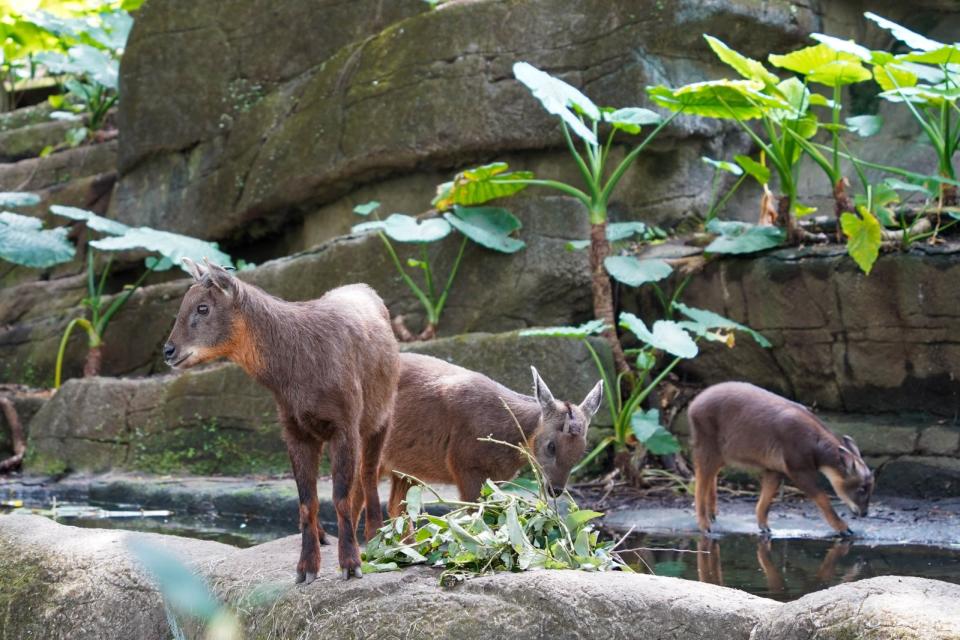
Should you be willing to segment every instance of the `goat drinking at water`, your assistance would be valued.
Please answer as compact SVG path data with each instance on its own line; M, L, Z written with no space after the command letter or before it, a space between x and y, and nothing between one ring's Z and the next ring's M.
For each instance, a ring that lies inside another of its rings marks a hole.
M854 534L835 512L826 493L817 484L818 472L825 475L836 493L856 515L866 515L874 485L873 474L863 460L855 443L849 436L837 437L807 408L751 384L736 382L726 382L709 387L694 399L688 410L696 478L695 506L699 528L706 534L717 514L717 476L723 466L730 464L760 469L762 473L760 495L756 508L757 525L763 533L769 533L768 516L770 505L785 476L817 505L830 525L844 537Z
M485 479L507 480L515 476L526 461L517 451L501 445L477 440L487 436L513 444L529 443L553 492L563 491L571 469L583 456L589 422L600 406L603 390L602 382L598 382L580 405L557 400L533 367L534 397L519 394L481 374L430 356L406 353L400 355L401 372L394 423L383 450L381 469L384 475L391 474L392 485L388 508L390 516L397 516L411 481L391 473L398 470L426 482L456 483L462 500L477 499Z
M377 294L365 284L350 285L331 290L317 300L289 303L239 280L218 265L201 266L185 259L197 282L186 293L164 352L165 361L176 369L188 368L223 356L235 362L274 394L299 494L302 546L296 581L310 583L316 578L320 563L319 545L324 534L318 524L317 476L322 444L328 441L333 479L333 497L339 528L339 562L344 578L361 577L360 560L350 499L353 490L362 491L367 505L365 530L371 535L383 523L377 488L380 452L392 418L399 374L398 347L391 328L388 311Z

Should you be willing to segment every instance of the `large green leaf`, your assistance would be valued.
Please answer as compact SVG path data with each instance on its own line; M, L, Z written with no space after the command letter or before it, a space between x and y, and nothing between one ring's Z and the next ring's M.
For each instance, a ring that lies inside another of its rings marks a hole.
M724 317L711 311L690 307L679 302L674 302L672 306L693 321L689 326L699 334L706 330L715 329L721 329L741 331L748 334L761 346L765 348L771 347L771 343L762 335L749 327Z
M231 257L219 249L218 244L175 233L162 231L146 227L130 228L123 235L107 237L90 242L90 246L102 251L124 251L141 249L158 254L168 260L155 263L157 271L175 265L190 274L189 268L182 263L182 258L187 257L197 263L205 259L224 267L234 267Z
M89 229L103 233L114 235L122 235L128 232L131 228L127 225L98 215L90 211L74 207L58 205L51 205L50 212L60 216L79 221L83 221Z
M634 412L630 419L631 430L639 442L644 445L649 452L655 455L665 455L680 452L680 445L676 437L659 423L659 412L656 408L647 410L638 410Z
M666 108L686 114L717 118L747 120L761 117L768 109L786 107L782 101L761 92L763 85L751 80L724 80L693 83L674 89L665 86L647 87L650 98L657 104Z
M50 72L56 74L63 74L67 73L82 77L112 90L118 90L119 62L105 51L86 44L81 44L70 48L66 54L51 52L44 54L40 59Z
M917 53L917 52L906 54L897 58L907 61L926 64L937 65L955 64L960 63L960 48L956 45L947 45L935 50Z
M603 332L605 326L602 320L592 320L579 326L566 326L542 327L526 329L519 332L520 336L543 337L577 338L583 339Z
M740 54L718 39L712 36L703 34L711 48L720 59L727 64L743 77L749 80L757 81L765 85L774 85L779 81L778 77L766 69L761 62Z
M383 231L387 236L396 241L410 243L431 243L446 237L452 229L449 223L442 218L431 218L420 220L414 217L398 213L392 213L387 219L363 223L352 227L352 232L357 233L373 230Z
M899 88L908 88L916 85L919 78L915 73L903 67L903 65L891 64L875 65L873 71L874 78L883 91L894 91Z
M0 192L0 208L16 208L36 205L40 202L40 198L37 194L26 192Z
M736 221L722 221L714 218L707 226L707 230L718 235L704 250L708 253L743 254L761 251L779 246L785 241L786 235L782 228L768 225L759 225Z
M516 62L513 67L514 76L531 91L549 113L559 116L573 132L590 144L597 145L597 140L592 130L585 125L578 113L593 121L600 121L601 113L597 106L580 91L563 81L548 74L525 62ZM571 108L576 109L576 114Z
M824 34L818 33L812 33L811 38L829 47L833 50L837 52L849 54L863 62L873 62L873 52L851 40L845 40Z
M829 86L846 85L865 81L871 78L871 72L863 67L856 55L836 50L826 44L821 43L784 55L770 54L769 61L776 66L794 71L806 76L807 80Z
M655 112L648 109L635 107L604 111L603 116L604 121L608 122L616 129L622 130L628 133L635 135L640 133L642 126L660 124L662 117Z
M369 202L355 206L353 212L359 215L366 216L377 210L380 206L380 202L376 201L369 201Z
M503 181L512 180L531 180L534 176L530 171L507 172L508 166L506 162L496 162L463 171L457 174L452 181L438 185L436 195L432 202L433 206L442 211L450 209L457 204L467 206L482 204L490 200L515 194L528 186L521 182L511 183Z
M890 31L893 36L915 50L924 51L934 51L944 46L944 44L927 38L908 29L896 23L881 17L871 12L865 12L864 16L875 23L882 28Z
M733 158L737 164L760 184L763 185L768 183L770 179L770 172L769 168L762 164L745 155L737 155Z
M604 265L608 273L616 280L630 286L637 287L649 282L657 282L669 276L672 272L672 267L664 261L659 259L639 259L633 256L609 256L604 261Z
M644 234L648 232L648 228L645 223L637 221L624 222L607 223L606 228L606 236L608 241L612 243L628 239L636 235ZM590 240L580 240L576 241L571 241L566 244L566 249L572 251L584 249L590 245Z
M75 249L67 237L68 229L58 228L47 230L42 229L42 223L39 219L8 212L0 212L0 259L24 266L36 268L45 268L71 260L75 254Z
M504 253L514 253L522 249L526 246L524 242L509 235L520 229L523 225L514 215L505 209L493 207L465 207L455 206L452 213L445 213L444 218L456 229L476 243L487 248Z
M620 326L629 330L640 340L652 347L682 358L694 358L698 352L697 345L687 332L678 323L667 320L659 320L654 323L652 331L648 329L641 319L629 312L622 312L620 316Z
M853 132L862 137L869 137L879 132L883 122L882 116L878 115L872 115L868 114L864 115L850 117L845 120L847 127Z
M858 207L859 216L848 212L843 214L840 221L843 232L848 237L847 244L847 251L864 273L869 274L878 257L882 239L882 228L879 220L862 206Z

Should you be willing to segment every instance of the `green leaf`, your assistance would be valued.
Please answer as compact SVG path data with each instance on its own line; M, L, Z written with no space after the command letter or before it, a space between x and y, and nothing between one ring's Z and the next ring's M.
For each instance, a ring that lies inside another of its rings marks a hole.
M524 242L509 235L520 229L523 225L514 215L505 209L492 207L466 207L454 206L452 213L445 213L444 218L455 228L475 243L490 249L504 253L514 253L522 249L526 246Z
M126 544L137 560L155 579L166 601L174 610L208 621L212 619L220 610L220 604L202 579L191 571L186 565L168 551L142 539L136 538L127 538Z
M42 220L5 211L0 213L0 259L20 265L35 268L45 268L61 263L70 261L75 256L75 249L68 238L68 229L64 227L46 230L42 229Z
M646 234L649 229L645 223L637 221L625 222L607 223L606 228L606 235L608 242L613 243L627 239L635 235ZM569 241L565 246L567 250L572 251L586 249L590 244L589 240Z
M766 250L780 246L786 240L786 233L781 227L754 224L736 221L722 221L714 218L707 226L707 230L713 233L720 234L703 250L708 253L743 254Z
M732 162L727 161L715 160L702 155L701 159L704 163L708 164L719 170L722 170L733 174L734 175L739 176L743 174L743 169L738 165Z
M422 220L403 214L393 213L385 220L362 223L353 227L351 232L356 233L372 230L381 230L394 241L409 243L431 243L446 237L452 230L450 224L442 218L430 218Z
M620 317L620 326L629 330L640 340L653 348L662 350L675 356L688 359L696 356L698 351L697 345L690 336L678 323L667 320L659 320L654 323L652 331L648 330L642 320L630 312L621 312Z
M517 512L517 505L513 501L505 511L506 519L505 521L510 542L517 551L522 551L532 546L523 529L520 524Z
M715 54L725 63L746 79L756 81L766 85L775 85L780 79L766 69L761 62L740 54L718 39L704 33L704 37Z
M920 53L912 53L897 57L899 59L912 62L935 65L955 64L960 63L960 48L956 45L945 45L937 49Z
M873 57L872 52L868 49L856 43L852 40L845 40L824 34L816 33L812 33L811 38L829 47L835 51L851 55L863 62L873 62Z
M608 273L616 280L630 286L638 287L645 283L659 281L669 276L673 270L671 266L661 259L639 259L633 256L609 256L604 261L604 265Z
M680 302L674 302L673 307L692 320L699 334L701 330L722 329L740 331L745 333L752 337L761 347L770 348L771 344L764 336L747 326L722 316L712 311L690 307Z
M846 118L845 123L850 130L861 137L868 137L878 133L883 123L883 118L879 115L860 115Z
M836 50L826 44L821 43L784 55L771 54L768 59L773 65L805 75L808 81L833 87L862 82L871 79L871 72L863 67L858 56L845 52Z
M602 320L592 320L579 326L562 326L548 327L524 329L519 332L519 336L541 337L579 338L583 339L603 332L605 326Z
M896 23L881 17L871 12L865 12L864 16L875 23L882 28L890 31L893 36L915 50L924 51L933 51L944 46L943 43L932 40L914 32Z
M770 170L765 166L745 155L736 155L734 158L737 164L760 184L763 185L768 183L770 179Z
M599 121L602 115L595 104L580 91L563 81L548 74L525 62L516 62L513 67L514 76L531 91L549 113L559 116L573 132L590 144L596 146L598 142L593 132L571 108L593 121Z
M886 178L883 183L891 188L900 191L917 192L925 194L928 197L932 197L935 193L922 184L914 184L902 181L895 178Z
M604 513L586 509L579 509L568 513L564 520L567 527L571 532L576 532L588 522L597 518L603 517Z
M508 164L503 162L497 162L462 171L456 175L452 181L438 185L436 195L432 202L433 206L442 211L450 209L457 204L466 206L482 204L490 200L510 196L526 188L527 184L501 182L508 180L533 180L534 174L528 171L507 172Z
M58 205L52 205L49 210L56 215L68 218L72 220L80 221L84 222L89 229L103 233L114 235L122 235L128 232L131 228L127 225L114 220L103 217L90 211L74 207Z
M65 141L70 148L75 148L82 144L87 138L89 134L89 129L86 127L76 127L68 130L65 135Z
M794 212L797 217L801 217L809 215L814 213L818 210L816 207L805 205L801 203L795 203Z
M786 106L782 101L761 92L762 84L749 80L716 80L689 84L676 89L664 86L648 87L647 91L652 101L661 106L684 114L727 119L747 120L761 117L771 108L782 108Z
M875 65L873 71L874 79L885 92L908 88L916 85L918 81L918 76L911 71L907 70L900 65L892 64Z
M603 113L603 120L609 123L616 129L622 130L633 135L640 134L642 126L651 125L656 125L662 123L662 117L654 111L647 109L635 107L623 108Z
M857 208L860 216L847 212L841 215L841 226L844 233L848 238L847 245L847 251L864 273L869 274L879 254L879 250L882 240L882 228L880 223L874 215L861 206Z
M187 257L198 263L205 259L224 267L233 267L233 262L229 255L220 250L218 244L170 232L161 231L146 227L130 228L124 235L107 237L90 242L90 246L102 251L126 251L136 249L141 249L159 254L189 274L188 267L182 263L182 258Z
M655 455L665 455L680 452L680 445L676 437L661 425L659 421L659 411L655 409L650 409L646 411L636 410L630 418L630 424L632 432L639 442Z
M36 194L27 192L0 192L0 208L19 208L37 205L41 200L40 196Z
M353 210L358 215L366 216L376 210L380 207L380 203L377 201L371 201L364 204L357 205Z
M406 510L411 519L416 518L422 510L422 487L419 485L412 485L408 490L405 498Z

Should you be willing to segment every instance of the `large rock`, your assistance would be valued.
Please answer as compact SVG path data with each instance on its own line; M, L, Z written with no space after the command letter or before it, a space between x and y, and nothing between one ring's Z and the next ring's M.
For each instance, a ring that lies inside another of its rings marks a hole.
M301 3L220 3L208 0L183 13L171 0L155 0L137 19L121 69L121 180L110 210L124 222L153 225L212 238L226 238L295 222L312 206L331 202L358 186L386 176L427 174L514 151L560 150L564 145L555 119L544 112L524 87L512 80L511 65L521 59L560 73L603 104L629 106L646 102L644 86L660 83L678 84L717 75L722 69L700 35L708 31L756 56L797 46L818 23L812 9L781 0L760 5L744 0L616 3L551 0L457 2L396 22L411 13L408 2L371 22L362 9L350 9L364 20L346 19L346 29L338 23L335 3L319 3L292 32L284 31L282 51L268 38L231 38L241 21L229 13L234 5L244 6L243 20L264 11L301 14ZM729 125L690 119L672 126L657 152L630 172L618 197L634 211L650 211L664 218L705 202L706 191L695 187L711 175L698 157L743 147L744 136ZM166 69L180 68L175 61L188 58L198 86L184 88L182 77L156 70L158 58ZM319 46L314 23L344 32L329 47ZM261 61L252 77L269 77L273 83L249 83L246 60ZM549 159L533 166L556 176L556 162ZM577 179L572 163L567 158L565 175ZM289 63L281 53L289 48L298 52ZM158 91L175 99L155 101ZM432 188L419 197L426 204Z
M535 202L520 199L516 211L525 224L522 234L528 248L514 255L492 252L470 242L448 298L440 326L441 336L474 331L505 331L537 325L565 324L584 321L590 314L590 295L586 253L569 253L563 248L567 241L588 236L586 222L568 199L548 199L549 213L529 207ZM295 301L316 298L336 286L356 282L369 282L383 297L392 313L406 315L413 329L423 320L419 302L404 284L376 234L359 237L342 237L300 254L268 262L239 276L282 298ZM60 337L69 320L86 312L80 304L86 293L83 278L64 278L45 283L27 283L10 290L13 295L0 297L0 360L10 363L9 380L21 380L26 370L35 371L40 380L51 380ZM122 310L115 315L105 335L103 370L104 375L142 374L167 371L159 355L189 281L185 278L137 290ZM435 271L445 277L462 239L456 235L430 247ZM72 340L66 356L68 376L80 374L86 343L79 335ZM396 246L403 259L417 255L410 245Z
M681 298L687 305L712 310L751 326L772 341L772 349L762 349L746 336L740 336L734 350L715 344L704 345L701 356L683 365L683 371L705 383L742 379L823 409L868 413L888 411L926 411L953 417L960 402L960 317L952 284L960 275L960 244L953 243L936 247L916 246L907 252L881 255L870 275L864 275L840 247L779 250L756 258L716 260L691 279ZM660 308L649 291L641 290L636 304L649 315Z
M277 420L272 395L233 364L221 364L180 373L136 379L80 378L68 381L32 419L26 467L31 471L49 473L67 470L102 471L110 469L132 469L162 473L187 471L203 474L267 473L286 470L289 464ZM424 352L483 372L517 391L531 393L530 365L535 364L557 397L580 402L599 377L585 347L578 342L547 338L520 337L516 334L474 334L407 346L410 350ZM594 338L594 345L609 371L612 367L606 343ZM598 425L610 424L605 411L594 420Z
M108 637L167 638L172 634L161 596L129 550L132 543L175 553L182 563L204 578L219 598L236 610L246 636L274 639L302 637L363 637L380 638L455 637L467 640L509 635L527 638L630 638L648 632L665 640L776 638L869 638L873 640L948 638L960 634L960 586L917 578L876 578L825 590L785 604L719 586L672 578L637 574L548 571L504 573L469 580L451 589L438 586L439 571L421 568L368 576L343 583L337 576L334 546L322 547L322 570L317 582L306 588L293 586L294 567L301 537L293 536L240 551L219 543L113 530L74 529L36 516L0 516L0 541L7 552L0 555L0 627L9 638L34 637L78 639ZM181 617L178 622L188 637L203 637L202 625Z

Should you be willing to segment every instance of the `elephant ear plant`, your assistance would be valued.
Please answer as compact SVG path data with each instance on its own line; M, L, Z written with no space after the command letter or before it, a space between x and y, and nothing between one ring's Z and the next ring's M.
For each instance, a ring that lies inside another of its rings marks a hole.
M525 248L525 243L511 236L522 227L521 221L503 208L461 206L474 199L468 194L451 195L451 182L439 186L440 194L433 204L443 212L441 216L420 218L394 212L386 218L358 224L352 228L353 233L376 231L403 281L422 304L425 315L425 326L416 337L406 327L403 316L394 317L393 326L398 338L405 341L428 340L434 337L465 251L468 240L494 251L510 254ZM441 289L437 280L436 267L432 262L427 246L445 238L455 230L463 236L457 254ZM391 241L418 245L418 258L408 258L405 266L421 273L422 284L418 284L401 261ZM483 199L517 191L516 187L498 187L486 184L479 188L477 182L473 182L471 187L484 189ZM381 204L374 201L355 207L354 212L363 216L375 215ZM487 175L499 173L505 170L505 165L491 165L476 170Z
M482 177L481 181L497 187L539 186L553 189L576 199L582 203L591 226L589 256L594 315L603 322L603 335L610 345L618 371L628 375L630 370L614 328L614 308L611 284L604 264L611 251L607 227L609 202L618 184L639 155L674 116L665 119L651 110L637 107L619 108L599 107L579 90L525 62L517 62L513 68L514 76L529 90L546 111L558 117L566 145L582 178L580 187L555 180L534 178L528 171ZM646 126L654 127L640 142L632 147L621 161L611 168L610 154L617 132L637 137ZM464 179L453 188L465 191L473 185L471 179ZM606 129L606 139L601 139L601 128Z
M82 301L90 316L71 319L64 332L57 353L54 387L61 385L63 360L71 333L78 325L88 334L88 350L83 369L84 377L100 375L105 333L112 318L124 306L150 273L169 269L174 265L183 265L182 258L188 257L196 261L205 258L232 268L231 258L212 243L174 233L161 231L146 227L135 228L79 208L54 205L49 210L56 215L84 223L88 231L103 234L103 238L91 240L88 245L86 273L87 277L87 295ZM159 255L146 257L144 271L132 284L125 286L122 292L110 299L104 292L113 261L111 255L98 277L96 273L96 258L94 249L102 252L141 251Z

